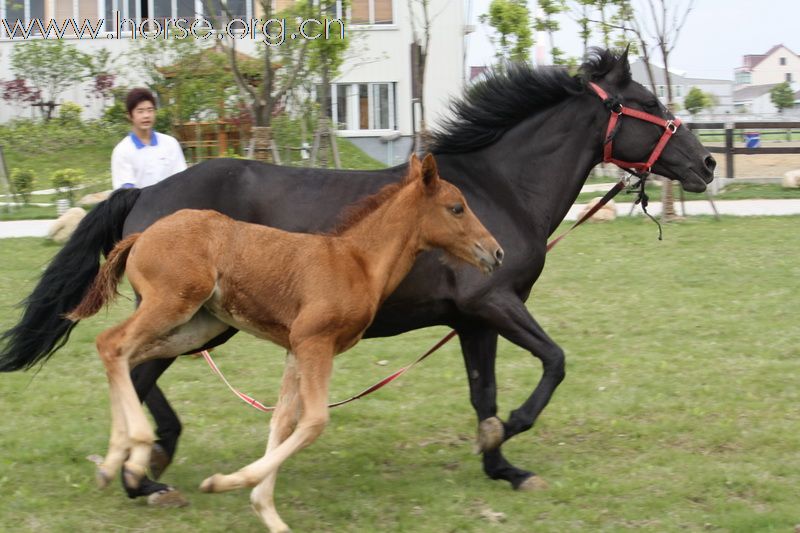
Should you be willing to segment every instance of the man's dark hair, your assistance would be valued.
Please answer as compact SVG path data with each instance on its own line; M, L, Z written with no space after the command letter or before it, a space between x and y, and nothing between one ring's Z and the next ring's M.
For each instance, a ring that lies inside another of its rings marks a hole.
M144 101L148 101L152 103L154 107L157 107L155 98L151 91L145 88L133 88L128 94L126 98L126 109L129 116L135 107Z

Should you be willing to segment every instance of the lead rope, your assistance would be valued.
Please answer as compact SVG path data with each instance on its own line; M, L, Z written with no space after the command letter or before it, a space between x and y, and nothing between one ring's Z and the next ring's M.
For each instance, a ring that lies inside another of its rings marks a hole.
M357 394L346 399L329 404L329 408L340 406L358 399L379 389L390 383L421 362L451 340L456 334L456 330L452 330L427 351L410 364L405 366ZM587 220L620 192L625 189L627 184L625 180L619 180L596 205L581 217L567 230L559 236L551 240L547 245L548 252L569 233ZM232 386L215 363L207 349L199 352L213 370L236 396L252 407L263 412L270 412L275 410L276 406L267 406ZM646 212L647 196L644 192L644 180L643 176L638 176L642 182L637 203L641 202L646 214L650 215Z

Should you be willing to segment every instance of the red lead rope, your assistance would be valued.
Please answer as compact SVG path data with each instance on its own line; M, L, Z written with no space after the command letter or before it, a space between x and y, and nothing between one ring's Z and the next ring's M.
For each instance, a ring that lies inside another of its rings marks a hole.
M391 374L359 393L346 399L329 404L328 408L340 406L365 396L387 385L421 362L451 340L456 334L456 330L451 330L448 334L414 361ZM228 381L213 360L209 352L205 350L200 352L211 368L237 397L257 410L264 412L270 412L274 410L275 406L267 406L235 388ZM580 218L565 232L546 245L548 252L562 239L574 229L586 221L625 187L625 182L621 180L591 209Z

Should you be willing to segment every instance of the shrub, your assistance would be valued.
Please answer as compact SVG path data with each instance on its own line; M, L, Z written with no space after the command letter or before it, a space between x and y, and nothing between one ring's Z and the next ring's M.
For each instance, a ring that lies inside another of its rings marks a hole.
M14 189L15 193L21 196L25 204L28 204L30 200L30 196L33 190L33 185L36 178L34 171L27 169L13 168L11 174L11 183Z
M52 175L51 181L53 186L56 190L56 197L66 199L72 204L74 199L75 192L73 189L79 185L83 181L84 177L83 173L75 169L68 168L55 171Z
M73 124L81 124L81 115L83 110L81 106L73 102L65 102L59 106L59 122L64 125Z

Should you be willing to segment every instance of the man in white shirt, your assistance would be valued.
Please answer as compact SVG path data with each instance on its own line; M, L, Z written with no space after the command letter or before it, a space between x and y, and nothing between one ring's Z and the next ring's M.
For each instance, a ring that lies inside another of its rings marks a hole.
M130 91L126 98L126 109L132 126L131 131L113 150L111 162L113 189L136 187L141 188L152 185L188 167L180 146L176 139L168 135L153 131L156 115L155 97L148 89L137 88Z
M113 189L128 188L141 188L155 184L176 173L185 170L187 166L181 147L176 139L168 135L155 132L153 128L156 117L155 97L148 89L137 88L130 91L126 98L126 108L131 125L131 132L114 148L111 160ZM181 422L159 388L155 385L145 399L145 404L161 423L156 431L158 438L151 453L151 475L157 479L169 463L175 452L174 444L181 430ZM150 504L161 506L182 506L188 503L178 490L145 477L137 490L125 487L129 497L147 496ZM135 374L141 367L135 367L132 374L136 383ZM165 359L167 367L173 361Z

